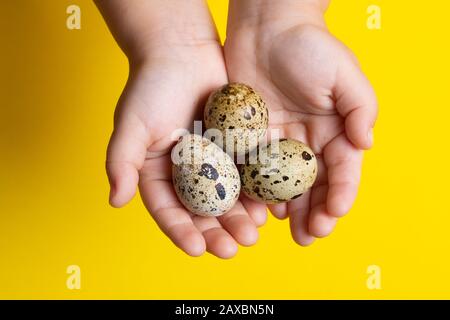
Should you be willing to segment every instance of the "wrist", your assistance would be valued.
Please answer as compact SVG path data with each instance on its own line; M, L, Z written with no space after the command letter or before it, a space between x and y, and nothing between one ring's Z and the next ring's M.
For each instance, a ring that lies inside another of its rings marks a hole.
M150 46L167 45L198 45L204 42L219 41L218 34L208 8L203 0L185 1L187 0L163 0L164 4L159 9L147 14L148 21L143 33L143 36Z
M262 33L281 31L297 25L305 24L314 25L318 27L326 28L324 14L329 4L329 0L279 0L275 1L271 0L230 0L229 10L228 31L230 35L238 30L256 30Z
M145 59L146 56L167 50L174 47L192 47L219 41L216 29L207 6L204 0L163 0L141 1L106 0L96 0L97 5L102 13L112 33L127 56L132 61Z

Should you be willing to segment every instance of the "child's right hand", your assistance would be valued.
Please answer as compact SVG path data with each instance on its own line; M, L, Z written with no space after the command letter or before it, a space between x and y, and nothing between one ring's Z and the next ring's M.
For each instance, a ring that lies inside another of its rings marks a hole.
M175 244L189 255L196 256L203 254L205 250L221 258L228 258L234 256L237 250L237 243L244 245L253 245L258 239L257 227L266 221L266 206L242 198L230 212L218 218L209 218L191 215L179 201L172 186L170 150L174 143L171 139L173 131L180 128L191 128L195 119L201 119L204 103L210 92L228 81L221 47L214 29L210 33L213 37L178 37L173 33L164 37L165 29L161 28L160 32L151 38L151 43L143 50L126 52L130 60L130 77L116 109L114 130L108 149L106 167L111 187L110 202L114 207L121 207L132 199L138 185L143 202L161 229ZM104 14L108 13L109 5L124 5L115 1L97 3ZM123 34L116 34L116 38L126 51L129 39L122 40ZM109 20L109 24L114 33L114 21ZM125 20L122 16L119 23L123 24Z

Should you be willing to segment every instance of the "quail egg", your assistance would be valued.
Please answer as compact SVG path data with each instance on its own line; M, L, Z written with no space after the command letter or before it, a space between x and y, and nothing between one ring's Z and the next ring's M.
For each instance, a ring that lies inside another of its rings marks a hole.
M211 141L201 136L193 134L189 134L182 137L172 150L172 177L175 190L178 197L182 204L191 212L203 216L219 216L225 213L231 209L237 201L240 191L240 184L239 173L231 157Z
M220 139L214 139L216 143L230 154L239 155L244 155L257 146L262 137L264 137L268 126L268 110L265 103L260 95L247 85L239 83L230 83L218 89L210 95L204 110L204 118L206 129L217 129L221 134Z
M240 173L242 189L245 194L252 199L270 204L283 203L298 198L312 186L316 178L318 172L316 157L311 149L306 145L299 141L291 139L280 139L272 141L267 146L261 146L257 153L257 157L249 157L246 162L241 168Z

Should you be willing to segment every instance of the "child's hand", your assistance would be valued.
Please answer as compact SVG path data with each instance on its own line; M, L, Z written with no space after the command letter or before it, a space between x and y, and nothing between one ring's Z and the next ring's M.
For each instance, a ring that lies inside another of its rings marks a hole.
M294 240L301 245L311 244L315 237L324 237L332 231L338 218L348 212L354 202L358 189L362 159L362 150L372 147L372 131L377 113L377 101L372 87L360 69L354 55L328 32L322 17L328 1L307 1L231 0L227 41L225 45L225 57L230 81L249 83L261 92L267 101L270 112L270 128L280 129L281 136L291 137L306 142L318 156L319 176L313 189L298 199L286 204L273 205L269 207L274 215L280 218L290 217L291 230Z
M133 198L138 184L143 202L163 232L179 247L191 256L201 255L206 250L219 257L226 258L233 257L237 250L237 244L252 245L257 241L258 235L257 227L266 221L266 206L256 204L244 199L238 202L230 212L216 219L191 215L178 200L172 184L170 151L174 143L171 139L173 131L180 128L191 128L195 119L201 119L204 103L210 92L228 81L221 47L207 10L202 1L176 1L171 8L169 0L144 2L138 9L133 7L123 8L127 2L115 0L97 2L105 15L112 12L131 12L136 9L136 16L128 20L121 13L118 23L123 24L118 29L110 14L106 19L112 30L121 29L114 34L130 58L130 77L116 110L114 131L108 148L107 169L111 187L110 201L113 206L121 207ZM145 24L149 21L157 21L159 17L152 17L156 12L162 16L169 5L172 11L156 27ZM136 24L139 15L145 16L145 21ZM123 34L125 30L135 30L129 35ZM154 8L161 1L162 8ZM130 7L139 2L129 2ZM139 38L139 34L145 34L145 38ZM155 27L158 32L151 32Z

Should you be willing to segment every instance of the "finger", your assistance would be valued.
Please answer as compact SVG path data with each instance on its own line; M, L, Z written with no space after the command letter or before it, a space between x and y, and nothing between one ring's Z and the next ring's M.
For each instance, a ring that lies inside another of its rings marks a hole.
M140 121L129 115L126 117L119 117L118 122L114 130L109 143L107 154L106 168L110 186L110 204L115 207L121 207L130 201L135 195L139 177L138 173L144 162L149 139L148 132Z
M324 160L328 170L328 180L329 188L326 203L326 208L331 216L340 217L346 214L352 206L357 194L360 178L362 162L362 151L355 148L348 140L343 133L334 139L325 147L324 154Z
M326 208L326 204L321 204L311 209L311 217L309 223L309 231L311 235L318 238L322 238L328 236L334 229L337 223L338 218L332 216L327 212Z
M336 107L339 112L345 119L345 127L346 133L350 141L359 149L370 149L373 143L373 131L378 111L376 95L369 81L358 66L349 59L341 68L337 75L337 85L335 89L336 103Z
M279 219L284 219L288 217L287 203L280 203L278 204L269 204L268 207L273 216L274 216Z
M288 208L290 220L290 227L292 236L295 242L302 246L308 246L314 242L314 237L309 233L308 226L309 221L310 201L310 190L298 198L288 203Z
M328 180L327 168L326 167L322 154L316 154L317 168L317 175L314 185L323 185L327 184Z
M194 216L193 219L195 225L200 232L202 232L204 238L206 242L206 250L210 253L218 257L223 259L227 259L231 258L235 256L238 250L237 244L233 238L221 225L218 220L214 217L210 217Z
M327 212L326 207L326 202L328 190L328 185L319 185L321 186L314 187L311 192L311 207L312 207L309 220L309 233L315 237L320 238L327 236L333 231L337 222L337 218L332 216Z
M190 214L182 205L178 200L170 180L152 180L151 177L141 179L139 184L142 198L146 207L160 228L172 241L175 245L188 254L192 256L200 256L205 252L206 248L205 240L202 234L194 225Z
M267 219L267 208L265 204L259 203L250 199L244 195L240 195L240 200L245 209L248 213L250 217L254 222L257 227L261 227L262 226L266 223Z
M259 237L257 228L255 223L249 216L244 207L240 202L237 202L231 210L225 214L217 218L220 223L233 237L237 242L244 246L250 246L256 243Z

